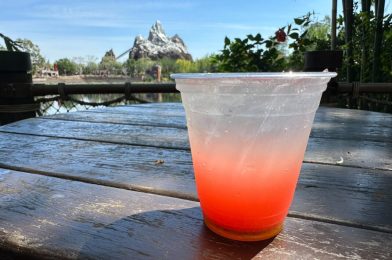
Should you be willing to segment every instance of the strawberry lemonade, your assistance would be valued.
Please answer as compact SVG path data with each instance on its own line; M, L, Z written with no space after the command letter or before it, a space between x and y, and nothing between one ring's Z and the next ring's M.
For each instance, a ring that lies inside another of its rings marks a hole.
M278 234L281 230L293 197L315 113L320 101L321 95L331 77L336 74L323 72L324 73L245 73L203 74L173 74L177 87L181 92L182 98L186 113L188 129L197 188L205 223L215 233L231 239L246 241L254 241L268 239Z

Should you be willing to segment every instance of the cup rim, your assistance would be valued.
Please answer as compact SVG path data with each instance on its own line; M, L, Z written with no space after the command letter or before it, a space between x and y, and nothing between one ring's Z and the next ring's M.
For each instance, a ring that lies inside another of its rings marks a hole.
M170 75L171 78L176 79L213 79L236 78L252 78L256 79L275 78L323 78L328 77L330 78L338 76L336 72L244 72L242 73L175 73Z

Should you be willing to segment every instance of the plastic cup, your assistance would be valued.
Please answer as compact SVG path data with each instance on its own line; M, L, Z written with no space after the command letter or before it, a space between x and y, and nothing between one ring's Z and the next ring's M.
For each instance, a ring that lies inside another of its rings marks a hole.
M319 105L322 93L327 88L327 83L336 73L325 72L307 73L230 73L196 74L174 74L170 76L176 80L176 87L181 93L182 101L185 109L197 189L205 224L215 233L234 240L249 241L263 240L276 236L282 229L284 220L292 201L315 113Z

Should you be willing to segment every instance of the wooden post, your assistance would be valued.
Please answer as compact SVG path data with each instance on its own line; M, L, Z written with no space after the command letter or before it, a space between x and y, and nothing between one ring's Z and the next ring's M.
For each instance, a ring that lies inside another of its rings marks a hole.
M32 75L31 73L32 67L29 53L21 52L0 51L0 125L6 124L23 119L33 117L35 116L35 112L38 108L38 105L34 103L34 100L32 92Z

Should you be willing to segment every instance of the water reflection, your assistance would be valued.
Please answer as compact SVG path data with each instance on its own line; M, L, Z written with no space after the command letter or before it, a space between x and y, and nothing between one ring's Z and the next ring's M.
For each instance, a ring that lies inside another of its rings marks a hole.
M63 99L50 100L51 98L55 99L55 96L46 96L47 101L41 102L40 109L40 115L52 115L54 114L71 112L87 110L93 108L102 108L108 106L116 106L121 105L136 104L141 102L139 101L152 102L181 102L180 94L176 93L149 93L145 94L132 94L138 100L123 100L111 104L107 101L113 101L120 98L124 96L123 94L89 94L69 95L72 100L61 100ZM93 103L103 103L101 104L96 104L92 105L84 104L82 102ZM82 104L72 101L75 100L81 101Z

